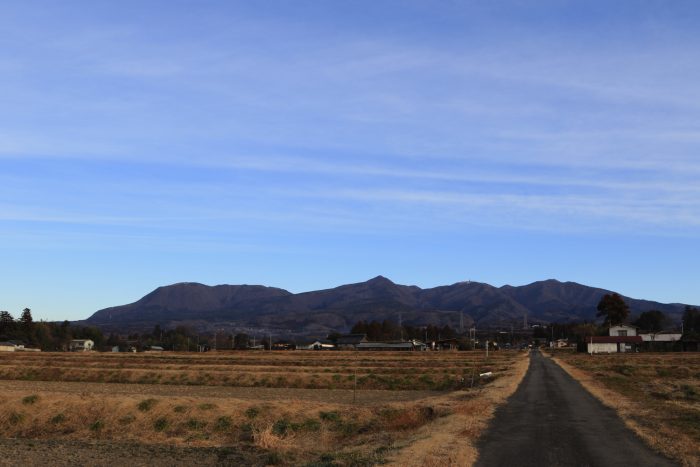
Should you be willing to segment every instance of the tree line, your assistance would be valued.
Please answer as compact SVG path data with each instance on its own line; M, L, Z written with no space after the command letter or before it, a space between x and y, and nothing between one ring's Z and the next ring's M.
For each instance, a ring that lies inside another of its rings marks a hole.
M406 339L415 339L420 340L435 341L443 339L451 339L457 337L459 332L448 325L438 326L430 324L426 326L416 326L406 325L400 326L396 323L385 319L381 322L374 320L370 322L364 321L357 322L352 328L350 334L366 334L368 341L382 341Z
M56 322L34 321L30 309L26 308L21 313L19 318L15 319L9 311L0 311L0 341L11 341L21 343L28 347L39 348L43 351L55 351L68 350L70 341L74 339L90 339L94 341L96 346L101 346L104 342L104 336L98 328L85 326L72 326L68 321Z

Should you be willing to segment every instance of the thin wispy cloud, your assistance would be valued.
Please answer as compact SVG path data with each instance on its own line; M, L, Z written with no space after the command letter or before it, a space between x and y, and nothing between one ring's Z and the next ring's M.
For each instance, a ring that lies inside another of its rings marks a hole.
M587 15L574 14L566 2L546 2L538 5L410 2L398 8L391 2L372 2L373 15L365 14L366 3L272 2L264 7L243 2L211 2L190 5L133 2L121 4L9 2L0 18L0 221L6 257L21 245L26 256L35 244L36 258L89 244L104 263L119 262L113 251L154 251L144 269L156 273L155 266L179 248L185 257L210 245L222 248L222 262L267 271L281 270L322 246L324 258L351 252L346 271L366 271L359 258L385 258L388 265L406 251L419 251L437 243L453 249L434 253L430 263L415 264L416 274L427 275L433 264L449 269L455 261L487 270L491 263L486 252L533 237L531 248L545 248L555 238L582 237L573 254L582 263L591 262L602 238L619 247L618 262L631 261L652 249L671 251L670 243L697 237L700 214L700 125L700 35L696 27L700 9L686 1L664 5L592 2ZM486 246L479 254L460 249L467 236L479 236ZM630 253L628 236L641 235L654 245ZM668 268L698 257L668 253ZM522 282L539 277L502 278L495 273L482 281ZM552 275L577 271L551 259ZM307 272L308 289L323 287ZM641 290L647 278L627 282ZM81 260L87 269L98 258ZM252 261L255 251L265 260Z

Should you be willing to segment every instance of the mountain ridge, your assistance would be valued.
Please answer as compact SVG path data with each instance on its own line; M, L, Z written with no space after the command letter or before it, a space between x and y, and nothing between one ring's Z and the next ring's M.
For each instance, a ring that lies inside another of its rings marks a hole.
M525 320L536 323L594 320L598 301L609 290L580 284L549 279L521 286L505 285L498 288L486 283L467 281L423 289L414 285L397 284L382 275L369 280L321 290L293 293L281 288L247 284L235 285L222 284L211 286L195 282L183 282L159 287L133 303L99 310L82 323L117 332L150 330L154 325L169 326L186 325L204 332L219 328L247 330L262 330L289 335L318 335L334 331L346 332L357 322L363 320L402 320L404 324L422 325L431 324L458 327L461 321L467 326L511 326L520 328ZM623 296L630 307L632 316L651 309L663 310L673 321L679 321L685 305L678 303L667 304Z

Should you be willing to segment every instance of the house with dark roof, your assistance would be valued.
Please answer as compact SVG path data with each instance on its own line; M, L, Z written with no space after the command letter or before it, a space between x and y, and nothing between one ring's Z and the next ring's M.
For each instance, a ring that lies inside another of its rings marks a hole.
M366 334L349 334L337 337L336 345L339 350L355 350L359 344L367 342L367 338Z
M609 336L593 336L588 338L587 347L588 354L603 353L615 353L634 352L639 350L643 342L643 338L637 334L637 327L625 324L620 324L609 327Z

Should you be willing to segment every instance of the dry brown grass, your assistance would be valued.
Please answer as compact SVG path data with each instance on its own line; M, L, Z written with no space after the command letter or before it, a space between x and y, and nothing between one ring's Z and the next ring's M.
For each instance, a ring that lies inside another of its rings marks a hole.
M390 466L468 466L473 464L477 458L476 442L486 428L497 406L503 403L514 393L528 369L530 360L525 354L520 354L520 358L505 372L486 388L479 390L472 394L468 394L468 399L464 400L464 394L457 396L453 395L444 397L441 402L444 406L449 407L452 414L418 431L411 439L403 441L399 451L391 460Z
M471 443L484 427L494 406L511 394L525 370L527 362L520 353L501 351L484 363L482 352L408 353L294 352L173 355L68 355L64 354L0 357L0 379L19 374L27 382L7 382L0 398L0 437L63 440L92 440L199 447L229 447L241 452L269 453L275 462L295 465L320 461L342 465L370 465L384 462L387 455L418 457L402 452L423 452L420 465L462 465L476 457ZM358 403L294 399L294 389L282 401L221 396L225 386L247 385L255 392L254 383L274 375L291 375L284 379L275 379L278 388L295 387L295 377L311 388L333 383L335 387L346 387L356 371L358 375L358 391L360 395L372 388L393 386L393 390L380 392L401 394L400 387L421 387L435 390L413 401L364 403L367 397L357 397ZM104 384L64 382L90 380L108 371L117 379L149 384L114 384L103 378ZM493 370L499 378L471 386L471 374ZM190 386L172 386L169 377L183 372ZM142 379L143 372L153 375L147 382Z
M617 411L627 426L638 434L649 446L688 467L700 467L700 355L679 353L667 354L622 354L589 356L585 354L558 353L553 359L592 394L606 405Z

